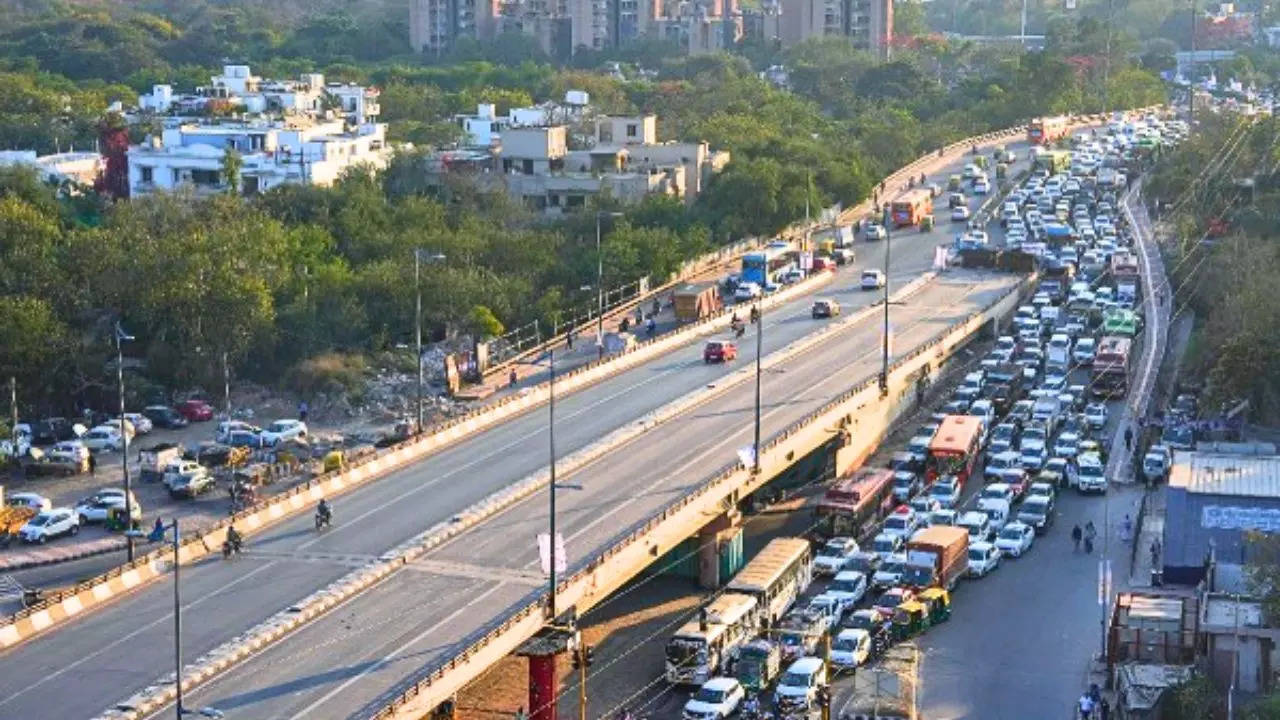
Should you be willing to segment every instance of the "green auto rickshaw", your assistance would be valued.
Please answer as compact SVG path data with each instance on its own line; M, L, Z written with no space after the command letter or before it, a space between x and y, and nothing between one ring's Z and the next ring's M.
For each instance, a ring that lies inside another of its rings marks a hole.
M918 601L926 608L930 625L936 625L949 619L951 613L949 591L939 587L934 587L925 590L918 596Z
M929 616L927 607L922 603L915 600L910 600L897 605L892 621L893 637L898 641L903 641L923 633L929 626Z

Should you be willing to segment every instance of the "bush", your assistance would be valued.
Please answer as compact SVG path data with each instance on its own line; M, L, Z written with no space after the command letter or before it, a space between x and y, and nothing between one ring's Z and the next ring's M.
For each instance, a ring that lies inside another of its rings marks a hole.
M285 383L288 388L302 396L307 397L323 394L354 393L362 389L367 362L363 356L337 353L325 353L299 362L286 373Z

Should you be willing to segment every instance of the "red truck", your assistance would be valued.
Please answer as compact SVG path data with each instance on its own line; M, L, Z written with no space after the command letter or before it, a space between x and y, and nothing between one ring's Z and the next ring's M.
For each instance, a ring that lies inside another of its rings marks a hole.
M905 546L907 561L903 575L903 583L916 588L941 587L951 590L967 570L969 534L966 528L955 526L933 526L915 533Z

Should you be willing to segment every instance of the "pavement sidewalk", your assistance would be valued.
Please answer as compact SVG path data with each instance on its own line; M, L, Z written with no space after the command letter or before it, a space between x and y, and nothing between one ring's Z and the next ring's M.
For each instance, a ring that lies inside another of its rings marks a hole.
M32 549L7 552L0 556L0 571L12 571L73 560L125 549L126 544L125 539L119 536L109 536L78 542L71 542L50 546L36 546Z

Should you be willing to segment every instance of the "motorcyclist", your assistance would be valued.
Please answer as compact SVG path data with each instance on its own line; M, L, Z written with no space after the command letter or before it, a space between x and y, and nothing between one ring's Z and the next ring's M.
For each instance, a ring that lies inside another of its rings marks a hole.
M226 534L226 538L224 544L224 554L228 555L241 552L243 539L233 525L229 525Z
M332 510L326 499L322 498L317 506L316 512L318 517L322 519L326 523L330 522L332 518Z
M760 318L760 312L758 307L753 306L750 312L750 320L753 324L758 322Z

